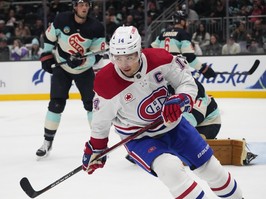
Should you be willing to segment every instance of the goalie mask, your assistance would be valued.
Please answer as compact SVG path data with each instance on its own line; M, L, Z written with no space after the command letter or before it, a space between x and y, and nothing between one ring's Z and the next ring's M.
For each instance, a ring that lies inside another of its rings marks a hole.
M140 57L141 53L141 37L136 27L132 26L122 26L118 28L117 28L110 40L110 52L111 56L116 55L125 55L132 54L136 52L138 53L138 57Z

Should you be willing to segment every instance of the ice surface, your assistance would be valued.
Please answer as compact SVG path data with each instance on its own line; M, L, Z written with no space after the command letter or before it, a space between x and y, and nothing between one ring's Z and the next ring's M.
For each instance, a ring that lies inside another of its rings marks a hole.
M43 141L43 125L48 103L47 101L16 101L12 102L0 101L0 159L0 199L24 199L29 198L20 187L19 182L22 177L27 177L35 190L39 190L54 182L69 172L80 166L84 143L89 137L90 132L85 113L81 101L77 100L69 100L62 118L60 126L54 142L53 149L49 157L40 161L36 161L35 152L41 145ZM130 163L124 158L126 154L125 148L121 147L110 154L107 162L104 168L96 171L93 175L88 175L82 171L36 198L40 199L105 199L109 198L114 199L170 199L172 198L166 187L156 178L148 174L136 166ZM266 151L263 142L266 142L266 134L265 129L266 99L217 99L222 113L222 127L218 138L246 139L248 143L258 143L260 147L256 149L260 156L265 158ZM243 190L245 199L261 199L265 198L266 165L262 158L252 165L246 166L225 166L237 180L239 185ZM216 198L207 186L205 182L199 179L186 168L191 176L195 178L202 186L211 199ZM120 141L116 134L111 133L110 142L110 146Z

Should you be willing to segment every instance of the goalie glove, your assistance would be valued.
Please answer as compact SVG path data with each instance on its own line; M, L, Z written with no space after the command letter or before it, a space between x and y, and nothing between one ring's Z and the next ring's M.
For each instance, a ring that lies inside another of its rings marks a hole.
M193 107L193 103L192 99L189 95L185 94L181 93L183 94L174 95L168 98L164 104L162 110L161 114L163 118L165 124L171 123L177 121L183 112L191 112Z
M82 160L82 169L88 173L88 174L92 174L95 170L99 168L103 168L105 164L107 158L105 156L101 158L94 160L96 156L103 152L106 149L94 149L90 142L86 142L85 145L84 152Z
M207 65L205 62L203 65L202 63L202 68L198 71L202 74L203 74L204 77L208 79L212 77L216 77L216 73L215 72L211 67L207 66Z
M53 56L52 52L45 52L41 54L40 59L42 65L42 69L47 72L52 74L52 65L56 63L55 59L54 58L54 54Z

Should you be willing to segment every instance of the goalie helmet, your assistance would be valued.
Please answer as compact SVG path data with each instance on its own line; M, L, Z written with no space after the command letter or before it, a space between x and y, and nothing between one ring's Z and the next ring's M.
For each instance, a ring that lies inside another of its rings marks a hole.
M187 13L186 15L185 11L181 10L177 10L179 11L176 11L172 17L174 23L179 23L182 21L180 20L185 20L186 22L187 17Z
M121 26L117 28L110 40L110 54L113 55L124 55L131 54L137 52L139 57L140 57L141 51L141 37L136 27L132 26Z

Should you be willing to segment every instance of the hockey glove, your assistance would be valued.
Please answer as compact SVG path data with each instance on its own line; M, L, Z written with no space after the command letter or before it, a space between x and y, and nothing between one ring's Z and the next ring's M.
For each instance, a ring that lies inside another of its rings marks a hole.
M193 104L192 99L189 95L185 94L177 94L179 95L174 95L168 98L164 104L162 109L162 113L161 114L163 118L165 124L171 123L177 121L183 112L191 112L193 107Z
M55 59L54 58L54 54L53 56L52 52L45 52L41 54L40 59L42 65L42 69L47 72L52 74L52 65L56 63Z
M211 67L207 66L207 65L205 62L203 65L202 63L202 68L198 71L202 74L203 74L204 77L208 79L212 77L216 77L216 73L215 72Z
M99 159L94 160L97 155L104 151L104 149L100 150L96 150L91 146L90 142L86 142L85 145L84 153L82 161L82 169L88 173L88 174L92 174L95 170L99 168L103 168L105 164L107 158L105 156Z
M75 53L77 54L71 55L67 58L67 62L68 66L72 67L70 68L75 68L79 66L83 63L84 59L83 59L81 54L79 53Z

